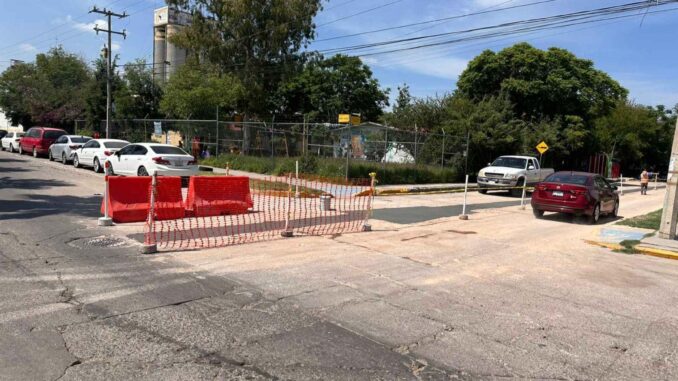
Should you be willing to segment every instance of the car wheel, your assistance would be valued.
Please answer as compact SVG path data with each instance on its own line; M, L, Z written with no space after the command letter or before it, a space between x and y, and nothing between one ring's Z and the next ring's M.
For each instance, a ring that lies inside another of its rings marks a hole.
M619 201L616 201L614 207L613 211L612 211L611 215L616 218L618 216L619 208L620 204Z
M61 160L62 164L66 165L67 163L67 161L65 153L62 153L62 155Z
M591 216L589 216L589 221L591 224L595 224L599 221L600 217L600 212L601 214L600 208L600 204L596 204L593 211Z
M533 215L537 218L542 218L544 214L544 212L543 210L535 209L533 207Z
M10 153L14 153L15 150L14 149L13 145L11 144L10 143L9 148Z
M49 149L48 152L48 157L49 161L54 161L53 155L51 149Z
M102 169L98 158L95 158L93 164L93 168L94 172L98 173L102 172Z
M478 192L481 194L487 194L488 190L486 189L478 189Z
M80 164L79 159L77 155L75 155L73 159L73 165L75 168L79 168L81 167Z
M145 167L144 168L143 166L138 169L137 175L141 177L149 176L149 175Z
M109 160L108 165L105 169L105 174L108 176L115 176L115 173L113 167L110 163L110 161Z
M20 145L18 150L20 155L23 155L24 153L22 146Z
M32 151L32 155L35 159L36 158L38 157L38 153L36 147L33 147Z
M522 195L523 189L525 182L525 180L520 178L516 184L515 188L510 190L510 194L515 197L521 197Z

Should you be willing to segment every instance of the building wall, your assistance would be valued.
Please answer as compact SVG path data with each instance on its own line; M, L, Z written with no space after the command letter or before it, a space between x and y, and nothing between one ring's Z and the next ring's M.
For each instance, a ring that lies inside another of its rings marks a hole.
M0 130L6 130L12 132L22 132L24 131L23 126L19 125L12 125L10 121L2 111L0 111Z

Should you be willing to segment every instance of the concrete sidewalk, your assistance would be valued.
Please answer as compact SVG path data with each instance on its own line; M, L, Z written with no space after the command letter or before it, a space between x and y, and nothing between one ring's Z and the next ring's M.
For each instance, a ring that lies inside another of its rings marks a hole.
M678 259L678 240L663 239L654 235L641 240L641 244L635 246L635 249L645 254L660 257L671 259Z

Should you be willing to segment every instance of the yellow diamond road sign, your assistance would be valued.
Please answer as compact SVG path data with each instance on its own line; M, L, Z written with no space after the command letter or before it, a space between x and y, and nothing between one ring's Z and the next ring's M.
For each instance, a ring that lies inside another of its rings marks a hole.
M541 154L542 154L548 150L549 148L547 144L543 141L537 145L536 148L539 152Z

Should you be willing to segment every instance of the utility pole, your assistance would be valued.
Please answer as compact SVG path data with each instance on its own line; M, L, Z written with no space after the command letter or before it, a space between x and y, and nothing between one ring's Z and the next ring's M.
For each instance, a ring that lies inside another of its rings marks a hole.
M112 62L112 34L121 35L126 40L126 29L121 32L112 30L112 15L120 19L124 18L128 16L125 11L121 14L116 13L105 8L99 9L95 5L89 13L95 13L107 16L107 29L101 29L97 24L94 29L98 35L99 32L106 32L108 36L108 42L106 47L107 71L107 95L106 118L106 139L110 138L111 101Z
M676 229L678 221L678 209L676 204L678 203L678 172L676 169L676 164L678 161L678 120L674 131L674 135L670 160L667 177L666 193L662 215L661 223L658 234L658 238L669 239L676 239Z

